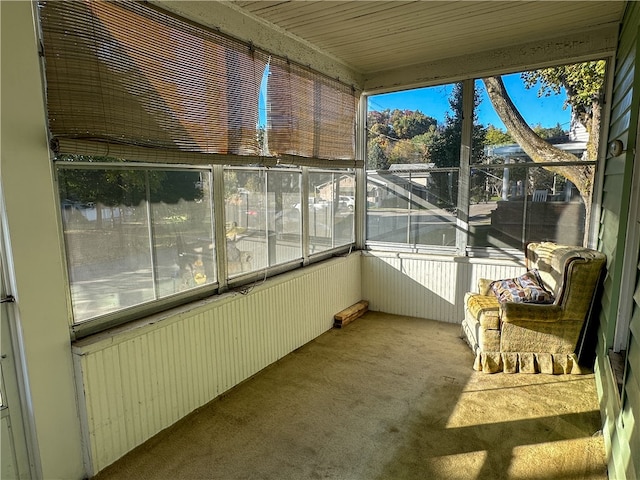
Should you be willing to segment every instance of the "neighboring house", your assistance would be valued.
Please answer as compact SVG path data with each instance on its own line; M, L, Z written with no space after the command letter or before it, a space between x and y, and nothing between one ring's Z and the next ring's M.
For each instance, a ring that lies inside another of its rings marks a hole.
M356 191L355 178L352 176L340 176L339 178L332 181L323 183L315 187L317 197L325 201L332 201L332 200L337 192L341 195L353 197Z
M2 86L1 214L2 312L2 474L30 478L79 480L94 475L142 442L332 327L334 314L364 298L370 301L370 309L460 323L465 290L484 274L510 276L522 267L521 258L470 258L454 244L401 256L390 247L378 250L366 241L364 209L321 222L328 235L324 244L301 246L265 226L262 245L257 237L234 235L244 252L252 250L251 275L242 277L225 263L225 222L216 217L215 230L191 231L178 241L174 226L185 225L181 197L165 203L160 231L142 222L153 214L143 200L152 196L148 174L162 165L164 177L196 171L213 184L211 196L192 196L188 204L198 215L213 195L224 203L224 181L236 181L233 192L251 183L249 191L262 193L255 206L237 202L257 222L276 224L276 211L292 194L313 196L300 180L325 167L349 175L343 186L364 200L364 114L354 115L362 92L379 92L462 79L469 86L479 76L604 57L611 61L612 95L606 105L603 146L615 142L610 154L602 148L596 187L592 245L607 255L607 271L598 305L595 371L611 479L629 479L640 477L640 308L638 259L640 250L640 153L637 148L640 109L639 2L508 2L469 2L456 11L444 2L357 2L372 15L383 15L381 22L405 21L421 30L407 35L398 23L381 36L341 12L332 31L350 36L341 52L313 45L295 25L269 26L270 18L260 18L263 2L152 2L138 3L136 8L151 8L164 20L163 7L180 17L206 24L206 36L221 31L246 43L244 51L229 49L224 56L203 41L181 46L200 62L207 50L207 67L242 71L256 84L224 84L224 90L190 92L178 68L172 83L159 76L148 90L134 51L124 56L129 61L109 71L130 84L137 108L109 111L115 119L140 119L138 135L162 132L170 124L183 143L170 136L155 139L162 148L132 147L122 138L91 154L101 156L137 155L144 173L129 226L139 243L117 246L103 238L113 252L154 248L164 282L137 279L149 265L127 273L99 305L111 312L121 302L127 306L106 320L92 317L79 322L78 307L92 309L91 291L78 303L76 287L96 271L68 269L62 227L67 217L83 217L76 206L60 200L62 170L96 166L53 163L48 134L60 118L48 115L45 82L37 3L0 1ZM293 125L313 125L293 131L297 143L288 135L268 138L271 150L285 152L278 158L259 157L259 148L236 143L241 136L254 143L257 111L235 124L231 117L257 105L262 74L248 67L234 70L241 55L253 65L270 65L270 74L281 81L271 87L285 99L269 111L268 128L285 130ZM78 122L77 135L109 106L92 109L93 92L62 110ZM192 293L174 292L151 310L136 309L136 298L176 285L173 279L184 279ZM117 38L108 34L81 71L119 51ZM126 24L126 33L144 32L147 49L172 36ZM246 295L217 295L260 278L260 286ZM327 91L335 95L331 108L306 109ZM188 103L214 99L194 122ZM513 30L512 10L521 18L540 18ZM202 160L215 149L226 150L215 165ZM222 144L210 145L209 117L219 118L213 137ZM349 128L337 128L328 139L327 125L348 119ZM161 264L172 248L184 264ZM336 226L361 214L341 238ZM88 260L97 259L107 251L98 243ZM286 123L291 112L309 123ZM458 241L459 223L446 217ZM376 50L355 59L359 46ZM434 42L435 30L442 28L447 37ZM397 9L402 15L375 12L380 8ZM79 138L66 138L66 147L80 145ZM105 277L116 266L102 261ZM290 171L276 168L281 164L296 164ZM317 2L292 2L302 9ZM177 277L171 267L193 275ZM223 216L224 206L216 204L215 215ZM160 99L149 108L143 108L144 101ZM286 88L292 78L299 89ZM241 156L255 155L244 165Z

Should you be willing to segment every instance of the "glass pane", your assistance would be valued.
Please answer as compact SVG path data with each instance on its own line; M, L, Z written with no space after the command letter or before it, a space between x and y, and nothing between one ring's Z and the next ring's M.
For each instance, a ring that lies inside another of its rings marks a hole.
M209 171L181 171L59 168L59 179L63 227L68 266L74 321L79 322L154 300L215 281L212 245L211 204L209 191L210 177Z
M267 171L267 206L268 246L267 250L269 267L302 258L302 221L300 209L293 208L296 204L300 204L301 194L301 175L299 171L280 171L273 169Z
M413 166L418 164L424 167L459 167L462 120L462 83L456 83L369 96L367 126L368 132L367 155L367 170L388 170L393 164L398 168L409 163Z
M475 82L476 105L470 186L470 221L469 246L513 247L522 249L528 241L549 240L580 245L584 242L584 232L588 229L589 209L594 181L594 166L578 163L596 160L600 128L593 122L599 122L605 69L605 61L595 61L481 79ZM556 161L570 166L550 167ZM543 162L546 167L535 167Z
M469 230L469 245L474 247L523 248L529 241L552 241L574 245L582 245L584 236L586 212L584 201L572 182L568 181L562 174L539 167L507 166L501 168L472 168L471 196ZM566 172L591 174L592 166L579 165L568 167L560 167Z
M458 171L426 171L398 173L386 172L368 173L368 191L367 240L399 243L445 246L455 245L456 231L456 211L458 188Z
M160 181L172 188L151 189L151 211L156 281L159 296L162 297L202 285L214 283L216 278L210 186L210 174L206 172L188 171L150 171L149 176L150 186Z
M527 196L527 209L525 225L525 243L536 241L551 241L571 245L582 245L584 241L586 212L584 202L575 185L560 173L541 168L530 168L529 172ZM584 166L562 167L562 170L591 172L592 167Z
M462 125L462 84L458 83L371 96L368 101L368 147L367 160L368 176L367 199L367 240L418 245L455 246L456 236L456 218Z
M68 265L74 320L78 322L155 299L152 269L152 260L146 197L146 180L144 171L126 170L81 170L61 169L59 177L63 226Z
M354 239L355 180L355 174L340 172L309 171L309 203L308 207L309 229L309 242L310 254L321 252L336 247L353 243Z
M225 223L227 254L227 270L229 277L265 268L267 264L267 259L264 253L266 242L266 230L265 170L234 169L229 168L224 171L225 205Z
M226 168L225 173L225 206L227 241L227 263L228 273L231 277L302 258L300 195L301 174L298 170L256 169Z

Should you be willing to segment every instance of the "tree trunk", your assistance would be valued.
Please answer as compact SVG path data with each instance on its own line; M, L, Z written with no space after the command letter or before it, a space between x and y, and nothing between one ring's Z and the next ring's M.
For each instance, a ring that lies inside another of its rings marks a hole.
M483 79L490 100L496 112L503 122L512 138L517 142L532 161L537 163L574 162L581 160L572 154L558 149L538 136L527 124L511 100L500 77L489 77ZM582 166L576 167L558 166L556 167L544 167L548 170L560 174L572 182L578 190L585 204L589 203L591 198L593 171L593 166Z
M528 125L509 97L501 77L488 77L483 79L489 98L496 112L505 125L510 135L521 147L526 154L536 163L573 162L582 160L574 155L558 149L538 136ZM559 174L572 182L578 190L584 203L586 213L584 239L588 239L590 225L591 197L593 185L594 169L593 165L583 165L581 166L546 166L545 169ZM593 138L592 131L600 127L590 129L590 139ZM588 145L593 149L593 142L589 141Z

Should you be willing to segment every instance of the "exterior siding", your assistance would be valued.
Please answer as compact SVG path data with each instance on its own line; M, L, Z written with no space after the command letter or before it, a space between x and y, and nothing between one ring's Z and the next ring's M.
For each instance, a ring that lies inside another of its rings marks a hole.
M602 295L596 366L596 377L603 421L603 433L609 461L609 478L619 480L640 478L640 440L639 436L640 391L640 271L636 279L636 292L633 299L620 297L620 287L626 262L634 262L629 253L625 258L625 245L634 163L640 99L640 71L637 55L638 51L640 16L640 5L630 1L622 27L617 55L609 136L609 140L620 139L627 150L620 156L607 159L605 168L598 248L607 255L607 271ZM622 394L618 390L609 361L608 353L613 344L620 302L634 302L632 319L630 323L629 343Z

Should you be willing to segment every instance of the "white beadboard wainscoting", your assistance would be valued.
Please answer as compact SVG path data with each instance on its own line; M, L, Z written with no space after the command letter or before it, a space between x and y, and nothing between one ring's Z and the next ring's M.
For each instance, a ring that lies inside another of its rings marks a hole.
M515 277L523 273L525 268L523 259L496 259L459 257L419 254L409 254L386 252L365 252L362 257L362 296L369 301L369 309L394 314L411 316L459 324L463 318L464 312L463 302L465 293L469 291L477 291L478 278L498 279Z
M157 433L294 350L332 328L334 314L362 299L360 252L280 275L257 285L246 294L230 293L164 314L118 331L95 335L76 342L73 349L84 434L89 443L85 447L85 459L89 473L93 475Z

